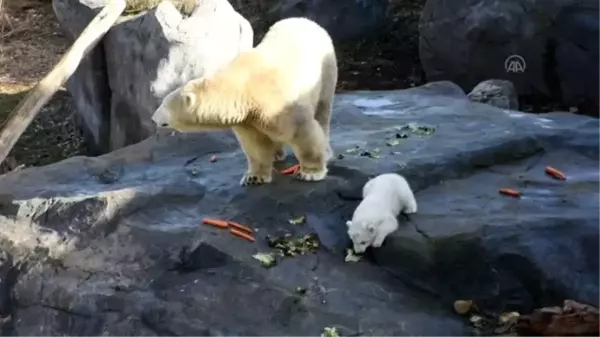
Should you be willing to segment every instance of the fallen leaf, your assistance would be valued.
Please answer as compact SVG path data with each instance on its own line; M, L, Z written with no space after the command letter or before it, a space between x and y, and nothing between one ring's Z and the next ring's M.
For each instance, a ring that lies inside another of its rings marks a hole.
M386 145L391 147L396 146L400 144L400 141L397 139L391 139L386 142Z
M458 314L462 315L466 314L471 311L471 309L473 305L473 301L471 300L458 300L454 302L454 309Z

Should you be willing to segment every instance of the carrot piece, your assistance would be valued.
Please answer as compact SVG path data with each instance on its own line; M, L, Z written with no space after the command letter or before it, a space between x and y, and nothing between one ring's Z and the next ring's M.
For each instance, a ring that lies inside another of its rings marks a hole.
M243 232L232 228L231 230L230 228L230 233L234 235L235 236L246 239L247 240L252 242L256 242L255 241L254 237L249 234Z
M566 180L566 176L560 171L552 167L548 166L545 168L545 172L549 175L556 179L561 180Z
M289 175L297 173L301 165L297 164L295 165L294 165L281 171L280 172L280 173L285 175Z
M250 233L253 233L253 231L252 229L248 227L235 222L229 221L228 222L229 226L234 228L240 230Z
M222 228L228 228L228 224L226 221L218 220L219 219L204 218L202 222L202 223L207 225L211 225L215 227Z
M516 197L518 197L522 194L518 191L513 189L507 188L501 188L499 191L499 193L509 196Z

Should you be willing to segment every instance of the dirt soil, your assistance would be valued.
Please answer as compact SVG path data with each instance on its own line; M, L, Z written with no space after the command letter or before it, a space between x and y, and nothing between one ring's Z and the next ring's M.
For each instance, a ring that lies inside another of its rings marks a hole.
M4 121L12 109L34 84L48 72L70 45L69 41L62 33L55 17L49 0L31 0L9 1L4 0L0 14L0 123ZM339 66L340 70L338 91L394 89L400 89L422 84L423 77L418 58L418 35L417 28L420 11L425 0L391 0L392 28L384 30L393 33L346 45L338 45ZM73 118L74 108L67 91L61 90L45 107L25 132L5 162L0 165L0 174L21 165L28 166L46 165L67 158L88 153L84 143L83 137L76 127ZM249 15L247 1L239 11L245 16ZM235 6L239 4L236 0L231 2Z

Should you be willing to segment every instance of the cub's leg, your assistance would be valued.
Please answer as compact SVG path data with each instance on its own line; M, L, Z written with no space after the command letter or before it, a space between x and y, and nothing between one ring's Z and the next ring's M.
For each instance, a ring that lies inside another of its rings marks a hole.
M233 130L247 159L248 167L246 172L240 182L241 186L254 185L258 185L272 182L272 176L273 160L275 156L276 149L273 141L269 137L250 126L234 126Z
M372 247L378 248L382 246L384 242L388 235L395 231L398 227L397 218L389 216L385 218L381 224L378 229L374 240L372 244Z
M319 181L325 179L328 171L326 164L327 162L326 157L327 153L325 135L323 129L315 119L307 116L312 116L312 114L303 114L307 118L298 118L295 135L290 144L296 157L299 161L300 169L296 176L297 179L305 181Z

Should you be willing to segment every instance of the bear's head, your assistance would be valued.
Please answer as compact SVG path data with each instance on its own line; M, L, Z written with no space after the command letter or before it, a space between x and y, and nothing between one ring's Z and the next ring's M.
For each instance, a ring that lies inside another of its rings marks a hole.
M377 233L376 232L378 225L381 220L375 219L355 219L346 222L348 229L348 235L353 243L353 248L354 252L359 253L363 253L372 244L375 239Z
M196 115L194 109L194 107L197 101L197 93L193 90L194 88L187 85L176 89L167 95L163 100L161 104L152 115L153 122L159 127L165 127L172 128L179 131L189 131L194 129L194 124L197 124Z

